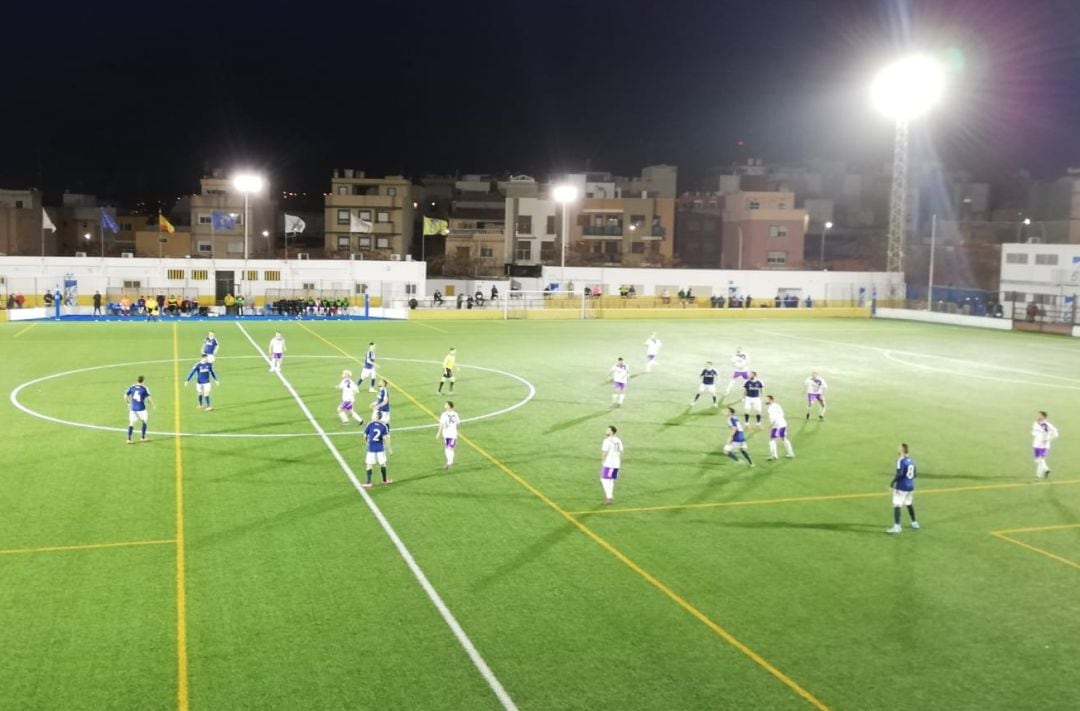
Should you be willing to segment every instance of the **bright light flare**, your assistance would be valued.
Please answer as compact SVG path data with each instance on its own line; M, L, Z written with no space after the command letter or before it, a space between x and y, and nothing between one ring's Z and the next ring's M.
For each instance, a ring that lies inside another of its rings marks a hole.
M256 174L246 173L241 173L234 176L232 181L235 188L242 193L255 193L261 191L264 185L264 181L262 177Z
M945 72L941 63L927 55L914 55L897 60L879 71L872 83L870 91L871 101L875 108L888 117L898 121L915 119L925 114L941 101L945 88Z
M574 202L578 196L578 190L576 186L568 184L562 184L554 187L552 191L552 196L556 201L564 204Z

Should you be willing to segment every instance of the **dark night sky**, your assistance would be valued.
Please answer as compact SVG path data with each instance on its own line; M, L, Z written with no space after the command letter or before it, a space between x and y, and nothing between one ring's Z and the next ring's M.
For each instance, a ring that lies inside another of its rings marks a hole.
M676 163L687 184L706 167L752 155L783 162L825 157L875 164L889 155L890 128L867 107L866 88L874 67L907 44L938 50L956 46L966 59L945 104L928 123L937 152L948 164L987 173L1024 167L1049 175L1080 158L1080 0L760 0L756 2L611 0L431 2L418 0L410 4L363 2L320 4L249 2L183 4L87 3L65 9L54 3L20 3L5 9L0 114L0 187L44 186L53 201L64 188L124 201L192 193L205 167L249 165L266 171L280 189L322 191L334 166L366 168L370 174L509 170L542 176L554 170L585 168L632 171L649 162Z

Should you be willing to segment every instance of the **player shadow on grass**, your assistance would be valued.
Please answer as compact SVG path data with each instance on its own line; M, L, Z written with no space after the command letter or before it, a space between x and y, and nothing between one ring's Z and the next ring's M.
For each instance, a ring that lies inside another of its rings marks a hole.
M545 553L553 549L564 539L579 530L571 523L567 523L537 540L509 561L499 566L475 582L472 588L472 592L479 592L496 583L503 583L514 572L530 564L536 565L543 560Z
M692 409L688 408L676 415L663 422L662 427L663 429L682 425L692 418L715 416L714 408L710 408L707 406L703 409Z
M612 408L606 408L597 411L556 423L546 430L544 434L550 434L569 429L593 419L610 413Z
M710 521L709 525L731 528L756 529L783 529L806 530L817 530L834 532L872 534L876 536L881 536L882 526L877 523L840 523L798 523L787 521L762 521L744 522Z
M355 506L356 502L353 497L341 496L339 491L333 494L272 515L263 517L204 536L190 535L187 540L188 550L213 547L219 544L232 542L241 539L248 539L250 545L260 545L250 541L265 541L265 536L259 535L252 537L251 534L259 532L295 530L295 525L300 521L322 517L329 512L338 509ZM242 514L233 518L244 518ZM243 509L250 511L250 506Z

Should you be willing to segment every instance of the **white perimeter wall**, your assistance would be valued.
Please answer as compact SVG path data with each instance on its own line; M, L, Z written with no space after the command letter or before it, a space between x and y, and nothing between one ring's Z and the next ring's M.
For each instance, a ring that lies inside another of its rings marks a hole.
M903 309L877 308L875 318L905 320L999 330L1012 330L1012 319L981 316L973 316Z

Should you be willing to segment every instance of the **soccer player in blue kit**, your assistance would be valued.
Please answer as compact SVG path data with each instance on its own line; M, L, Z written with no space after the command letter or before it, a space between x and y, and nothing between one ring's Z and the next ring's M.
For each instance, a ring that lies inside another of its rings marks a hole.
M389 426L381 420L382 412L376 411L373 419L367 426L364 431L367 449L365 461L366 469L366 482L362 484L362 488L372 488L373 467L376 463L380 466L383 485L395 483L387 476L387 456L393 453L390 449L390 437Z
M129 424L127 436L127 444L132 444L134 426L137 421L141 421L141 442L147 442L148 411L146 407L151 398L150 393L144 384L144 376L139 375L136 383L128 387L124 397L129 409Z
M212 410L211 403L211 378L219 384L218 380L211 361L212 355L204 352L200 360L193 367L184 383L185 388L194 376L196 379L196 387L198 398L198 409L205 407L206 412Z
M754 466L747 449L746 437L743 425L736 413L733 407L727 407L727 413L729 432L729 439L723 450L726 455L734 461L739 461L734 452L738 448L750 467Z
M899 448L895 474L891 483L894 515L894 525L885 531L891 534L899 534L902 530L900 523L901 517L901 507L907 508L911 521L911 528L916 529L920 528L913 505L913 495L915 487L916 467L914 460L910 457L908 444L902 443Z
M695 402L696 403L702 392L709 392L712 397L712 407L717 408L718 404L716 390L716 381L718 374L711 361L706 361L704 367L699 376L700 384L697 393L690 404L691 408Z
M204 341L201 354L209 356L208 360L211 363L215 362L217 352L219 345L214 331L209 331Z

